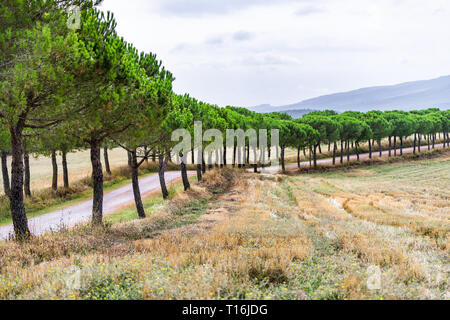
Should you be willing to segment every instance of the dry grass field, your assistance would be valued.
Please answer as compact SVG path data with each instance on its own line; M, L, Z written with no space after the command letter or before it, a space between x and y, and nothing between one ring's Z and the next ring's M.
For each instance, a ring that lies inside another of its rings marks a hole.
M173 191L172 199L166 203L153 198L146 201L148 219L125 221L133 218L134 209L128 209L111 217L109 224L103 230L93 230L87 227L34 239L24 244L5 242L0 244L0 299L307 299L450 299L449 277L450 271L450 151L433 159L404 162L324 173L279 175L255 175L228 170L208 172L206 181L187 193Z

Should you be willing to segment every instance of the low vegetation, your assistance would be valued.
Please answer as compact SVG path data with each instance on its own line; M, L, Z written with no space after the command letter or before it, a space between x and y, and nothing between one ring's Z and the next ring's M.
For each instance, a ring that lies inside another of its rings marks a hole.
M429 159L310 174L252 174L230 169L209 171L202 182L184 194L181 184L172 190L168 202L151 198L144 202L148 218L141 220L126 221L136 215L135 210L127 209L112 216L104 227L85 226L72 230L31 239L25 243L5 242L0 244L0 299L298 299L449 299L450 207L450 152Z

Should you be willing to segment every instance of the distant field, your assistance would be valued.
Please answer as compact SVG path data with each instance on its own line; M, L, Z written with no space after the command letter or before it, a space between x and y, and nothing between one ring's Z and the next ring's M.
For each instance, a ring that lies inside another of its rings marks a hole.
M52 179L52 169L51 158L41 156L37 158L30 156L31 186L32 190L37 190L51 187ZM69 177L71 181L76 181L90 175L91 173L90 150L67 154L69 173ZM121 148L117 148L109 151L109 160L111 168L113 169L127 164L127 155L125 150ZM61 156L58 156L58 181L59 185L63 184ZM231 163L232 159L232 150L228 150L227 163ZM11 159L9 156L8 169L11 170ZM289 151L286 155L293 156L295 151ZM3 184L0 183L0 191L3 191ZM102 152L102 163L104 166L103 150ZM189 153L188 158L189 164L191 160L191 157Z
M156 197L148 199L145 204L149 218L135 221L136 211L128 208L110 217L112 223L121 222L102 232L93 232L87 228L35 239L25 247L12 243L0 244L0 298L65 299L380 299L450 299L449 277L450 273L450 151L434 159L406 162L325 173L295 175L256 175L230 170L209 172L202 185L187 193L180 193L167 203ZM80 271L81 288L68 287L65 282L75 264ZM38 252L39 260L27 252ZM227 181L233 181L230 187L224 191Z
M52 171L51 159L46 157L40 157L36 158L31 156L30 159L31 185L32 190L37 190L51 187ZM75 181L90 175L91 171L90 155L90 151L81 151L74 153L70 153L67 157L69 173L69 177L71 181ZM127 163L127 153L121 148L117 148L113 150L109 150L109 159L111 167L112 168L118 167ZM59 185L63 184L61 156L58 156L58 173ZM11 170L11 160L9 157L8 169ZM0 190L3 191L3 184L0 185ZM103 151L102 153L102 164L103 162Z

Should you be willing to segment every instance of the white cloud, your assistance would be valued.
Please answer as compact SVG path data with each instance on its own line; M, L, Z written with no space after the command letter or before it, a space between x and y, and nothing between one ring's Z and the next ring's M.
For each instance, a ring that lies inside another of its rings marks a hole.
M300 60L294 57L278 55L273 54L269 53L260 53L252 56L248 56L238 60L237 63L247 66L257 66L261 67L278 66L284 66L300 64L301 62Z
M450 2L446 0L376 0L285 0L281 1L257 0L130 0L105 0L103 8L114 12L118 21L118 32L139 49L154 52L176 76L175 90L180 93L188 92L197 98L222 105L231 104L245 106L269 103L276 105L292 103L315 96L372 85L388 84L437 77L449 73L450 67Z
M208 39L206 39L205 43L209 45L219 45L223 44L225 40L223 36L219 36L218 35L214 36L208 37Z
M219 15L233 12L251 7L276 5L281 3L298 2L309 2L312 0L275 0L277 1L269 0L163 0L155 2L159 8L164 14L187 17L197 17L207 15Z
M247 41L252 39L253 37L254 39L254 34L253 34L249 32L243 31L239 31L233 34L233 39L237 41Z
M327 11L322 7L308 5L297 10L295 13L300 16L312 15L315 14L324 13Z

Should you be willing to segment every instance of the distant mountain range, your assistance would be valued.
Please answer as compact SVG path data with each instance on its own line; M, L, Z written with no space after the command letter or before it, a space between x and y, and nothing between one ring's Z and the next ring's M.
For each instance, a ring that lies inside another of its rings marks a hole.
M280 106L263 105L247 108L251 110L262 113L277 112L287 112L295 117L299 117L314 110L318 110L331 109L340 112L349 110L358 111L383 110L393 110L397 109L401 110L424 109L434 107L445 109L450 109L450 76L445 76L435 79L409 82L396 85L371 87L356 90L347 92L332 94L306 100L292 105Z

